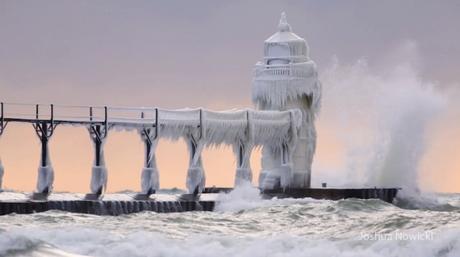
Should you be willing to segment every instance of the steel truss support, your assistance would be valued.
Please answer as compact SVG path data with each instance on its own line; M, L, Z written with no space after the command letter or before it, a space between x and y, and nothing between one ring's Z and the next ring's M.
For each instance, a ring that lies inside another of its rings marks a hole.
M94 122L89 125L88 130L94 146L94 164L92 168L92 172L90 188L91 192L90 197L94 198L98 198L102 197L105 192L107 185L107 170L105 166L105 161L103 147L110 128L108 124L107 115L107 107L104 107L104 122ZM93 121L93 107L90 107L90 121Z
M249 110L246 114L247 122L246 139L239 142L234 147L234 152L236 156L237 164L235 179L235 187L240 186L244 184L251 184L253 175L252 176L252 171L250 165L250 157L252 152L253 146L253 140L252 142L253 134L253 130L251 126L252 125Z
M199 135L189 134L186 140L188 147L190 156L189 167L187 172L186 185L189 193L193 193L195 196L200 194L204 190L205 186L205 175L202 162L201 153L204 147L205 143L205 131L203 119L203 113L200 108L199 117Z
M293 114L294 113L290 112L290 116L291 124L290 129L291 131L289 140L283 143L281 147L281 170L282 174L280 178L280 184L283 189L293 186L292 185L294 178L293 164L292 160L293 158L293 154L295 150L297 139L298 138L297 131L293 122Z
M144 142L145 148L145 161L144 166L142 170L141 177L141 194L146 198L155 193L159 188L159 173L157 168L156 161L155 152L159 137L159 119L158 110L156 107L155 112L155 123L150 127L144 127L139 130L141 137ZM142 113L140 118L144 118L144 113Z
M57 125L54 122L54 107L51 103L50 108L50 120L43 120L39 119L39 106L37 103L36 108L36 122L32 124L39 139L41 143L41 153L40 164L38 169L38 173L36 193L35 197L46 197L52 192L54 179L54 171L51 164L49 153L49 149L48 145L49 141L53 134Z

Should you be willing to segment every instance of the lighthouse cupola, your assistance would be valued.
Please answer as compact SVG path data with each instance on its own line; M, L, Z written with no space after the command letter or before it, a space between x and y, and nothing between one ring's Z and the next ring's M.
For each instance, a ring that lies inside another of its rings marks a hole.
M283 11L278 27L278 31L266 40L264 46L264 62L266 65L275 64L284 64L293 63L304 62L308 60L308 46L306 40L293 33L290 25L288 24L285 13Z

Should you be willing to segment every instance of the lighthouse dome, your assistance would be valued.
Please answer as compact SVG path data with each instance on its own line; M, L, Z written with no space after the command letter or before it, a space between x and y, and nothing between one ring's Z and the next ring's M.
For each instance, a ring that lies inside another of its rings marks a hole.
M288 23L286 18L286 14L283 12L281 15L280 21L278 27L278 31L267 39L264 43L264 54L265 64L286 64L291 63L304 62L308 60L309 52L309 48L306 40L292 32L292 28Z

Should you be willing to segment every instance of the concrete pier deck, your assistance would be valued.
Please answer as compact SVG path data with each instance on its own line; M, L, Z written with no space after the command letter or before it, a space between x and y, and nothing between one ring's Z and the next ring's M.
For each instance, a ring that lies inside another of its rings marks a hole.
M379 199L388 203L392 203L400 188L288 188L283 190L283 189L266 190L262 191L263 198L269 199L274 197L281 198L309 198L331 200L337 200L350 198L365 199ZM234 188L214 187L205 188L204 193L210 193L229 192Z
M120 215L148 211L163 213L195 211L213 211L218 200L218 193L231 191L233 188L221 188L214 187L208 188L198 197L194 197L190 195L172 194L156 194L145 200L136 200L134 195L124 194L112 194L107 195L101 200L85 200L83 195L59 193L53 194L46 200L31 200L24 194L12 193L6 192L0 193L0 215L4 215L13 213L20 214L29 214L37 212L42 212L50 210L59 210L80 213L100 215ZM268 199L275 197L280 198L307 198L335 200L350 198L367 199L379 199L387 202L392 203L398 192L399 188L368 188L356 189L324 188L311 188L307 189L266 190L262 192L263 198Z

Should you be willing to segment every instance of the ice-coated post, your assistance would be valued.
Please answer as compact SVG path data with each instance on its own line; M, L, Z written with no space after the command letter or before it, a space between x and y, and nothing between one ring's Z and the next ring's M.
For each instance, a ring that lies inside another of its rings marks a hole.
M189 151L190 157L189 166L187 174L186 185L189 193L193 193L195 195L200 194L204 190L205 186L205 176L202 162L201 153L204 147L204 142L205 132L203 114L202 110L200 108L199 117L199 136L195 136L192 132L186 139Z
M290 126L289 137L287 141L282 144L281 149L281 169L280 184L283 189L291 186L294 180L293 161L292 161L294 153L298 138L298 131L296 127L294 109L289 112L290 116Z
M89 133L93 143L94 147L94 164L92 168L92 172L91 181L90 187L91 193L97 196L102 196L106 190L107 182L107 170L105 166L105 163L103 147L109 130L107 118L107 107L104 107L104 111L105 117L103 123L92 123L89 127ZM94 120L93 119L93 109L94 108L90 107L90 121Z
M253 178L252 171L250 165L250 159L252 148L253 147L249 144L240 143L236 148L237 162L237 166L235 180L235 187L245 184L251 183Z
M264 145L262 159L262 171L259 177L259 187L263 189L277 189L281 188L285 189L289 187L294 188L295 179L295 174L293 162L297 148L299 128L299 121L301 117L300 111L294 109L289 111L290 124L289 125L288 137L282 142L272 145ZM264 172L264 170L268 170L270 172ZM277 169L273 169L276 165Z
M155 152L158 141L159 128L158 115L158 110L156 107L155 112L155 123L154 127L143 128L139 131L144 142L145 148L145 163L141 175L141 193L148 196L155 193L159 188L159 174L156 163ZM143 118L143 112L142 114L142 119Z
M247 111L246 114L247 123L246 132L246 138L238 143L234 148L234 152L236 155L237 162L237 166L235 178L235 187L240 186L244 184L251 184L253 176L252 171L250 165L250 158L252 151L253 145L252 141L253 135L253 130L251 126L252 124L249 111Z
M52 192L54 179L54 171L52 167L50 159L49 154L48 144L50 139L54 132L55 127L54 120L54 107L52 104L50 107L50 120L39 120L39 105L36 105L36 121L33 125L37 135L39 137L41 144L41 153L40 164L38 170L38 175L36 191L37 194L41 194L45 196L49 195Z
M290 145L288 144L283 144L281 148L281 158L282 162L281 167L280 186L284 189L290 186L291 183L293 178L292 164L291 157L291 152Z

